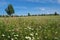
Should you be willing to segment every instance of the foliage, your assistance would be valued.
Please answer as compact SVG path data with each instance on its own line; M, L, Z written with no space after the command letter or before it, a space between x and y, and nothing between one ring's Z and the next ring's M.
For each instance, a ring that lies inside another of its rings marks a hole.
M28 15L29 16L31 16L29 12Z
M30 17L14 17L4 18L0 18L0 40L60 40L60 16L32 16Z
M11 16L14 12L14 11L13 7L10 3L7 8L4 10L8 13L7 14Z
M58 15L58 13L56 11L54 15Z

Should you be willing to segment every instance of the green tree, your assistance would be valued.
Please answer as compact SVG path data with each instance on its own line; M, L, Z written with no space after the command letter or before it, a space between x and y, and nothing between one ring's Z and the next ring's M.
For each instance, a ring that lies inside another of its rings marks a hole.
M29 16L31 16L29 12L28 15Z
M57 11L56 13L55 11L54 15L58 15Z
M10 3L6 9L5 8L6 13L10 16L14 13L14 9L12 5Z

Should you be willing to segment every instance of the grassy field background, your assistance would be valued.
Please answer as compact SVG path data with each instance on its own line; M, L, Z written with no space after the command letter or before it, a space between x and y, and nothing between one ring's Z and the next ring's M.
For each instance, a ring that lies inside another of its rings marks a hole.
M0 39L3 40L60 40L60 16L28 16L26 17L1 17L0 20Z

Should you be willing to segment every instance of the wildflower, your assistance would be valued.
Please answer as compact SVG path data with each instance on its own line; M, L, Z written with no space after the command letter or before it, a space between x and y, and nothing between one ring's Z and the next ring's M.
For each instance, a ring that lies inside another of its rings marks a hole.
M33 36L33 33L29 34L32 36Z
M31 37L27 36L24 38L31 40Z
M31 27L28 27L28 29L31 29Z
M10 32L12 30L7 30Z
M14 38L17 39L17 37Z
M14 40L12 37L11 40Z
M47 36L44 37L47 38Z
M39 39L39 38L40 37L36 38Z
M10 36L7 37L10 38Z
M38 33L34 34L37 35L38 35Z
M56 30L55 34L59 33L57 32Z
M40 26L39 26L40 28L42 27Z
M58 37L55 37L55 39L58 39Z
M3 37L6 35L2 34Z
M18 35L13 35L16 36L18 37Z

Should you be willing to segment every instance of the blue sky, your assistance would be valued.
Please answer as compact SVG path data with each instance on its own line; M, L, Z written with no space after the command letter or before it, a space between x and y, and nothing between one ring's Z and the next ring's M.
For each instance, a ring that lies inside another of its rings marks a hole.
M5 12L5 8L7 8L8 4L12 4L15 10L15 14L18 15L27 15L28 12L32 14L44 14L48 13L46 14L52 13L56 12L55 11L59 13L60 13L60 0L0 0L0 15L4 15L8 13Z

